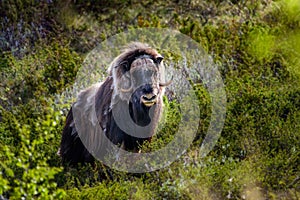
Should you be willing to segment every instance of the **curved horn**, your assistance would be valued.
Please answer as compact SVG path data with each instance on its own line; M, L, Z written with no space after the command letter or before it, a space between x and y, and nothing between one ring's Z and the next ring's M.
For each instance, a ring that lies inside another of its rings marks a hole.
M163 83L159 83L159 86L164 87L168 86L172 83L173 79L173 75L171 79L172 80L167 81L169 82Z
M132 87L127 88L129 89L120 88L120 91L125 93L130 92L132 91Z

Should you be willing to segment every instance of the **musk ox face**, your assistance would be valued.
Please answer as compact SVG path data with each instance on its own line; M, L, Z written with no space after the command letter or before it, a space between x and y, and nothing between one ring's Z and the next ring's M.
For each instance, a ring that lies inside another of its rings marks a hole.
M160 80L160 75L159 68L161 63L155 63L152 59L147 56L143 56L137 59L133 62L129 71L128 71L130 86L128 89L121 89L122 92L132 92L129 102L129 110L132 118L134 122L141 126L145 126L149 124L154 116L149 111L152 106L156 107L156 103L161 104L161 98L163 91L159 84Z
M159 70L161 61L155 63L148 55L144 55L139 58L133 61L129 70L123 77L123 81L128 83L125 85L129 85L129 88L121 88L121 92L126 93L132 93L131 99L130 101L135 104L140 104L144 106L149 107L153 106L158 100L159 96L161 92L160 84L160 74ZM162 59L162 57L159 58Z
M131 116L135 122L139 121L143 121L147 118L149 109L156 104L162 104L162 98L164 91L164 87L170 84L171 81L165 83L164 78L163 57L155 50L142 43L132 43L124 53L117 57L112 63L109 69L109 72L113 78L114 83L113 86L114 93L112 97L111 106L112 108L120 99L129 103Z
M114 81L114 93L118 95L122 100L129 100L132 93L141 94L139 100L144 106L151 107L158 101L159 95L163 93L163 87L171 83L164 83L164 76L162 68L163 68L163 57L156 50L152 49L144 44L140 43L133 43L129 45L127 50L113 61L110 67L109 72L112 76ZM132 49L137 49L133 52ZM135 90L140 90L139 92Z
M120 104L120 100L126 102L129 104L129 110L131 117L135 123L141 126L145 126L152 122L154 126L160 114L162 103L162 97L164 93L164 87L171 83L171 81L164 83L164 74L163 57L156 50L152 49L144 44L138 43L134 43L135 47L129 47L130 51L126 51L114 60L110 68L114 83L114 92L111 103L111 107L113 107L117 104ZM148 112L154 107L155 112ZM148 130L150 136L153 131ZM123 105L123 110L127 108L127 107ZM131 49L137 49L134 51Z

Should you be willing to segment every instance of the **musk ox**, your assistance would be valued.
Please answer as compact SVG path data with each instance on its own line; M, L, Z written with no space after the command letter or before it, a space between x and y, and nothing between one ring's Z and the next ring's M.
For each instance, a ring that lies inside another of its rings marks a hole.
M128 45L126 49L117 57L113 61L110 65L108 70L109 76L101 83L96 84L80 92L76 101L71 108L67 116L65 125L63 130L60 148L58 152L64 162L72 164L88 162L94 162L94 158L87 148L86 148L78 134L77 125L74 121L74 105L77 104L84 108L79 112L83 115L88 116L92 107L94 107L98 125L100 125L101 130L99 134L103 134L114 144L127 151L138 152L141 144L145 141L150 141L158 124L162 109L163 104L162 97L164 95L165 87L171 83L171 81L165 82L162 62L163 58L157 51L142 43L135 42ZM143 129L142 138L132 134L120 127L120 120L125 121L129 119L122 119L122 113L127 109L131 119L128 121L132 121L138 126L147 128ZM93 141L93 143L99 146L103 145L101 141ZM90 104L92 98L94 103ZM102 140L99 136L97 140ZM112 113L115 108L115 114Z

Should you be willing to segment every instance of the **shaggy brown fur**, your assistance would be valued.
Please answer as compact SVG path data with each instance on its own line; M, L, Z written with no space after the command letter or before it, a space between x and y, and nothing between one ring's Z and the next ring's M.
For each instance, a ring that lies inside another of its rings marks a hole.
M165 84L162 83L164 75L161 70L163 57L155 50L144 44L140 43L132 43L112 62L109 68L109 75L103 83L96 84L81 92L78 96L77 102L73 106L82 107L81 115L88 120L91 125L98 123L108 139L115 145L120 145L123 149L137 152L141 144L146 140L150 140L157 126L162 110L163 103L162 99ZM73 117L72 107L68 114L62 137L59 153L63 161L68 163L75 164L79 162L94 162L93 157L83 144L78 134ZM135 137L126 133L119 127L114 118L112 113L112 109L121 114L124 110L124 105L128 105L131 118L138 126L145 126L149 124L145 138L141 138ZM100 136L90 138L90 140L97 140L92 142L101 148L106 145L102 143ZM90 113L93 108L96 112L96 119Z

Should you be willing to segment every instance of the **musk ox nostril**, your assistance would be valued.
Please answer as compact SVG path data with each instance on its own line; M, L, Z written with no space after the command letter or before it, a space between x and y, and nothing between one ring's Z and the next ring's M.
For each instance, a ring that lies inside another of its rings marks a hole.
M148 101L152 101L156 99L156 95L154 94L146 94L148 95L143 95L142 98L143 100Z

